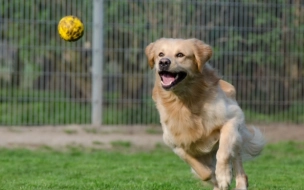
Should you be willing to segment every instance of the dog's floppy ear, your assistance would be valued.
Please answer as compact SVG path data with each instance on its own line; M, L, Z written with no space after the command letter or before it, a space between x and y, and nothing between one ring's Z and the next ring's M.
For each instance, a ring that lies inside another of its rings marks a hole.
M213 52L211 47L200 40L196 39L190 39L193 41L194 45L194 53L196 61L198 68L199 71L202 72L203 67L206 62L212 57Z
M148 63L151 69L153 69L154 65L154 58L153 51L154 43L150 43L146 48L145 51L146 57L147 55Z

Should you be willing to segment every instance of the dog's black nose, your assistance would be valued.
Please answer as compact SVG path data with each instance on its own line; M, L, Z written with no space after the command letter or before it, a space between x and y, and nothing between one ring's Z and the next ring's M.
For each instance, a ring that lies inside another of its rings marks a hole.
M162 58L159 62L159 66L160 70L164 71L169 69L169 67L171 63L171 61L167 58Z

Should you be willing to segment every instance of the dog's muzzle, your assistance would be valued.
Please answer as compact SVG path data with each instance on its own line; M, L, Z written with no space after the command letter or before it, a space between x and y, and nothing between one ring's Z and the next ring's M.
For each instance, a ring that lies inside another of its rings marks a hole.
M166 58L162 58L159 62L159 72L158 72L161 79L161 84L164 89L169 90L173 87L175 86L184 79L186 78L187 74L186 72L181 72L183 71L178 72L170 71L170 67L171 63L170 59Z

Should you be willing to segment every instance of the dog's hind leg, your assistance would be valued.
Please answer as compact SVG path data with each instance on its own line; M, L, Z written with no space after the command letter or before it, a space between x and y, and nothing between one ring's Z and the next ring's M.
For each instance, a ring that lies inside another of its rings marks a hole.
M237 98L236 97L236 92L235 87L231 84L223 80L221 80L220 79L219 84L221 88L225 93L227 96L233 99Z
M235 153L235 149L236 151L238 146L242 141L242 139L239 133L238 128L239 124L237 123L240 122L238 118L229 119L221 129L221 131L219 143L219 148L216 155L216 161L217 159L215 172L218 185L219 189L224 190L229 189L230 184L232 179L231 170L232 169L231 164L232 161Z
M242 160L241 155L239 151L239 149L237 149L233 158L232 159L233 168L235 173L236 183L236 190L247 190L248 186L248 179L243 168Z

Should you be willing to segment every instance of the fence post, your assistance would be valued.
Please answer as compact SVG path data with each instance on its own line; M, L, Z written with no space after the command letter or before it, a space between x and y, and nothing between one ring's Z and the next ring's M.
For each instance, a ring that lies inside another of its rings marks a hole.
M103 80L102 82L103 66L103 13L103 0L94 0L93 3L93 22L92 29L93 33L92 40L92 122L91 120L92 125L101 125L102 123L102 88Z

